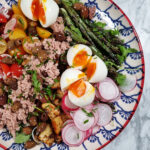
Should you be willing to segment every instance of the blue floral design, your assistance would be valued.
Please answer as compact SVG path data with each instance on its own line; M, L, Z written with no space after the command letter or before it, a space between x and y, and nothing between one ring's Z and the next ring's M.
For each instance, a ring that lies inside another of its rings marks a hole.
M64 143L60 143L62 144L57 144L58 150L69 150L69 147Z
M3 131L5 132L1 132L0 135L4 141L7 141L11 139L12 137L9 133L8 131Z
M5 0L10 7L14 4L17 4L17 1L15 0Z
M119 8L117 5L110 3L107 8L104 9L106 10L102 10L99 6L97 2L97 0L87 0L87 2L85 4L88 6L96 6L97 10L99 10L99 12L97 11L95 15L95 19L102 20L100 11L101 12L104 12L108 18L112 21L115 27L119 27L119 30L122 36L128 38L131 34L133 38L128 41L124 44L127 48L130 48L131 44L134 42L138 43L139 42L137 37L133 35L133 27L129 25L124 25L123 19L124 17L123 13L122 15L121 13L119 17L113 18L111 15L111 10L114 9L115 9L116 12ZM102 134L104 138L108 141L115 137L115 133L118 131L121 131L123 128L123 124L121 124L115 115L116 113L117 115L119 114L122 119L127 120L131 118L133 111L127 111L121 106L120 106L118 102L115 102L114 104L116 107L116 111L112 114L114 114L112 119L117 125L113 130L109 130L104 127L102 127L98 133L98 134ZM142 64L138 66L131 66L126 60L124 63L124 69L119 71L121 72L125 70L128 74L136 74L140 72L143 73L143 68L142 70L143 65L144 64ZM122 102L123 102L127 105L129 105L133 103L138 103L137 100L137 98L140 93L140 92L134 95L126 95L123 93L121 97ZM69 148L66 144L62 143L60 144L54 144L50 147L44 144L43 145L41 148L38 149L42 150L50 150L54 147L57 147L58 150L69 150ZM127 56L134 61L139 60L143 57L143 54L140 52L136 53L132 53ZM25 150L24 146L25 145L21 144L12 143L12 145L7 149L18 150ZM12 138L10 134L6 131L0 133L0 137L2 137L2 140L7 141L8 141ZM98 136L95 135L88 138L88 142L92 143L96 143L97 141L101 146L102 144ZM17 0L5 0L6 3L10 6L17 3ZM140 84L144 77L142 77L137 80L138 81L136 86L140 89L139 90L141 89L141 84ZM88 150L89 148L88 149L84 143L82 145L85 150ZM1 3L0 4L0 8L2 8L3 7ZM107 2L109 0L102 0Z
M27 150L24 148L24 144L18 144L14 143L7 149L18 150Z

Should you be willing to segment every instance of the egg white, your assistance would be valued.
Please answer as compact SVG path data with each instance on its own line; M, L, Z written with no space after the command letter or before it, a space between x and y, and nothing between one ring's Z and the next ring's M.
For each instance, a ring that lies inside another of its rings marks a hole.
M44 8L46 20L46 23L45 24L41 23L43 22L39 20L42 26L46 28L50 26L51 25L56 22L59 12L59 7L55 1L53 0L42 0L42 3Z
M71 102L75 105L81 107L83 107L92 103L95 97L95 89L89 82L85 81L84 81L86 85L86 90L84 95L80 97L78 97L75 95L69 90L68 92L68 96Z
M61 76L60 82L61 90L63 91L67 89L71 84L78 80L82 78L85 78L86 76L84 73L74 68L70 68L66 70L65 70Z
M67 57L67 61L70 67L71 66L72 66L78 69L83 69L84 66L80 66L76 67L74 66L73 61L75 57L77 54L78 53L83 50L84 51L86 51L89 57L88 60L90 57L91 55L92 57L92 50L87 46L82 44L78 44L73 46L68 50Z
M31 20L36 21L38 20L35 20L35 17L34 19L31 8L33 0L21 0L20 6L22 11L25 16Z
M90 62L90 63L95 62L96 64L96 69L94 73L90 79L89 80L90 83L95 83L99 82L103 80L107 77L108 71L107 67L104 62L104 61L99 58L99 57L95 55L96 56L93 56Z

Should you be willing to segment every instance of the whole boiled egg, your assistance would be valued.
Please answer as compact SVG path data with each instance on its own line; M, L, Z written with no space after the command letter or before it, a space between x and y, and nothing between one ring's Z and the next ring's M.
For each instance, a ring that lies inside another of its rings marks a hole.
M56 20L58 16L59 12L59 8L57 4L54 0L21 0L21 4L20 4L22 12L23 12L26 17L34 21L35 21L39 20L40 22L43 27L48 27L53 24Z
M71 102L75 105L81 107L83 107L92 103L95 97L95 89L89 82L85 81L82 79L79 80L71 84L68 89L69 89L68 94L68 96Z
M107 77L108 71L108 70L104 62L99 57L95 55L96 56L91 57L93 58L91 59L89 64L88 64L86 72L87 76L88 79L90 83L95 83L99 82L103 80Z
M92 53L91 49L87 46L82 44L78 44L74 46L69 49L67 55L67 61L69 65L70 66L71 66L78 69L84 69L88 63L91 57Z
M86 77L85 73L81 72L81 71L74 68L70 68L66 70L65 70L61 76L60 82L61 90L63 91L67 89L71 84L78 80Z

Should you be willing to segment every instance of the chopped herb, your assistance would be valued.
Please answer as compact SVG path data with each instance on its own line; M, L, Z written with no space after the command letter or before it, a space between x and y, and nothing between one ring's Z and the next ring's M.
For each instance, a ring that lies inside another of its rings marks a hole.
M12 30L8 30L7 33L10 33L11 31Z
M60 81L56 78L55 80L54 78L54 82L57 83Z
M47 41L46 41L48 45L49 47L50 45L51 44Z
M44 95L45 99L48 100L48 99L47 95Z
M23 73L23 76L22 74L24 80L25 76Z
M34 41L30 33L29 36L33 44Z
M95 105L99 103L99 101L95 101L93 102Z
M17 58L16 60L19 65L21 65L23 61L23 59L19 59Z
M45 112L43 110L35 106L34 107L34 108L41 112Z
M24 68L25 69L29 69L31 67L29 65L25 65Z
M4 38L0 37L0 41Z
M17 131L16 135L15 142L16 143L20 144L18 143L24 143L28 141L30 139L31 135L26 135L22 133L18 133Z
M35 71L33 71L32 76L32 83L34 87L35 92L40 92L40 88L41 84L38 80L37 77L37 72Z
M50 97L52 94L52 92L50 86L45 87L47 88L43 88L43 89L48 96Z
M24 29L24 22L21 17L20 19L19 17L19 21L22 25Z
M32 114L35 116L39 116L38 112L33 112Z
M93 108L95 109L91 109L93 110L91 111L95 113L98 108Z
M79 139L79 133L77 133L77 139Z
M60 107L59 105L55 108L56 110L60 109Z
M26 72L29 74L33 74L34 71L32 70L27 70Z
M53 98L51 99L55 100L56 96L55 92L53 95Z
M122 84L123 86L126 80L126 75L124 75L120 73L119 72L116 79L117 83L121 86Z
M8 104L13 104L13 103L12 99L8 98Z
M82 110L88 117L93 117L94 116L92 112L87 112L83 107Z
M39 67L43 65L45 63L41 63L37 65L35 66L38 67Z
M85 124L89 122L89 120L85 120L84 123Z
M23 95L23 93L22 93L16 98L21 98Z
M8 89L8 95L11 95L12 91L11 89Z
M26 37L23 41L23 43L24 45L27 41Z

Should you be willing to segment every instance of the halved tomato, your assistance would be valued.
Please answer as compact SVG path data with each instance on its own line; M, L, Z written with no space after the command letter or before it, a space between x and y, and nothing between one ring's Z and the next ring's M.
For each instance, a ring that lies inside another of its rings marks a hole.
M0 23L6 23L7 22L7 18L2 14L0 14Z
M7 79L5 78L11 76L11 72L10 68L7 64L1 63L0 64L0 79Z
M20 65L16 64L12 64L10 68L12 75L13 76L20 77L22 74L22 69L23 69Z

